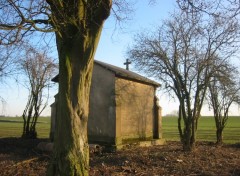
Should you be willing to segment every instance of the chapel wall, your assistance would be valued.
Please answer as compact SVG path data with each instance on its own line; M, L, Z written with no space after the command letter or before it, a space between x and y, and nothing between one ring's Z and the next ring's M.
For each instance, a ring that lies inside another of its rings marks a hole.
M114 143L115 139L115 102L114 93L115 85L114 80L115 82L115 76L112 72L107 70L96 64L95 63L93 70L92 82L90 94L90 110L88 122L88 135L89 143Z
M120 78L116 78L116 93L117 109L118 113L116 118L121 120L121 127L116 127L120 129L121 133L122 142L125 143L131 142L135 140L139 140L151 139L153 136L154 102L155 91L153 86L127 80Z

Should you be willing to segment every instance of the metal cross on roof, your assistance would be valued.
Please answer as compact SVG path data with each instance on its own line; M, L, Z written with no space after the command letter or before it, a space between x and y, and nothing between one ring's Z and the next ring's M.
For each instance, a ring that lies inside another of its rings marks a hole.
M128 60L130 59L126 59L126 62L123 64L126 65L126 70L129 70L129 65L132 63Z

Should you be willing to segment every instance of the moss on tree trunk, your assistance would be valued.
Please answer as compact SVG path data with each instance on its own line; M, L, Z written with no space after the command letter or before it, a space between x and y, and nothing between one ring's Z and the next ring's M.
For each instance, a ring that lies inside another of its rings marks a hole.
M69 176L74 175L88 175L89 159L89 152L87 134L87 125L89 110L89 97L94 57L100 37L104 21L108 18L111 8L112 0L93 1L77 0L74 3L67 0L57 1L59 0L47 0L47 1L51 7L52 15L52 23L56 29L56 40L59 58L59 89L57 109L56 130L54 140L54 155L48 171L48 175L65 175Z
M74 39L65 41L59 38L57 38L58 49L60 58L59 89L57 112L57 121L54 148L54 155L51 168L49 171L49 175L88 175L89 158L89 154L87 134L87 125L89 110L89 98L92 73L94 56L101 33L102 27L89 31L88 36L84 36L80 35Z

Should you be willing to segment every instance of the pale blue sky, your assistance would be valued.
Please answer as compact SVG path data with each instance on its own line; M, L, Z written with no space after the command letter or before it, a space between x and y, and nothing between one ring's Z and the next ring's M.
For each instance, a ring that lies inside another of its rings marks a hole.
M134 7L135 11L131 15L130 20L122 24L123 28L121 30L119 26L115 26L115 19L109 18L105 23L104 27L100 41L95 58L111 64L116 65L122 67L125 60L124 56L127 47L131 42L134 35L138 32L144 29L148 29L152 26L159 25L162 19L168 17L169 12L173 10L175 4L175 0L162 0L162 2L154 5L149 5L147 0L138 0Z
M96 54L95 59L114 65L124 68L125 56L126 49L129 44L131 44L134 34L145 29L145 30L158 25L162 22L161 21L169 16L169 12L173 11L175 5L175 0L162 0L158 3L153 6L148 4L148 0L138 0L134 7L135 11L130 16L131 20L127 22L122 24L123 28L121 30L119 26L115 26L115 21L113 18L109 18L105 23L101 38L99 44ZM28 94L26 90L19 86L13 83L6 88L8 89L1 90L1 96L8 102L3 109L0 105L0 114L8 115L13 116L17 115L21 115L25 107ZM164 115L178 109L178 104L163 95L159 95L160 101L160 105L162 106ZM235 106L232 111L234 115L239 115L238 107ZM50 115L50 106L44 111L43 115ZM51 93L50 97L53 97L57 92L57 87ZM209 114L207 106L204 109L205 114ZM53 98L51 98L49 102L49 106L53 102ZM130 64L130 70L135 70L133 69Z

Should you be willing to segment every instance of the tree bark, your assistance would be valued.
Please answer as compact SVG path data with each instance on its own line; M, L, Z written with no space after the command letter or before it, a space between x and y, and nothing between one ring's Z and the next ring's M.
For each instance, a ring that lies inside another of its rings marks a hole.
M92 73L94 56L100 36L102 28L102 26L92 31L91 31L87 37L80 37L70 41L57 40L60 59L59 86L57 121L54 147L55 145L54 161L50 175L88 175L89 155L87 132L87 123L89 111L89 98Z
M193 147L191 140L192 140L192 132L191 127L192 129L192 124L191 122L187 122L186 124L185 122L184 133L183 146L183 150L186 151L192 151Z
M32 117L33 109L33 108L36 104L32 95L31 94L28 100L27 104L25 108L22 116L24 121L23 127L22 138L30 139L34 139L37 138L37 134L35 126L33 128L32 125L29 123L33 123L34 117ZM35 124L36 126L36 121Z
M185 111L185 107L182 102L181 104L180 102L179 109L178 125L178 129L180 136L181 142L183 146L183 150L186 151L190 151L194 150L195 146L195 134L196 130L195 126L195 122L193 118L187 116L187 114L183 111ZM181 122L183 118L184 123L184 127L181 126Z
M222 145L223 141L223 128L218 128L216 131L217 143L216 141L217 145Z
M56 130L54 140L54 153L51 164L48 171L48 175L75 175L88 175L89 159L89 152L87 134L87 125L89 110L89 98L92 73L94 57L100 37L104 21L107 19L110 13L112 2L111 0L105 0L97 1L91 0L87 1L83 0L77 0L73 2L68 0L63 1L53 0L48 0L53 16L53 24L56 29L56 40L59 58L59 89L57 109Z

